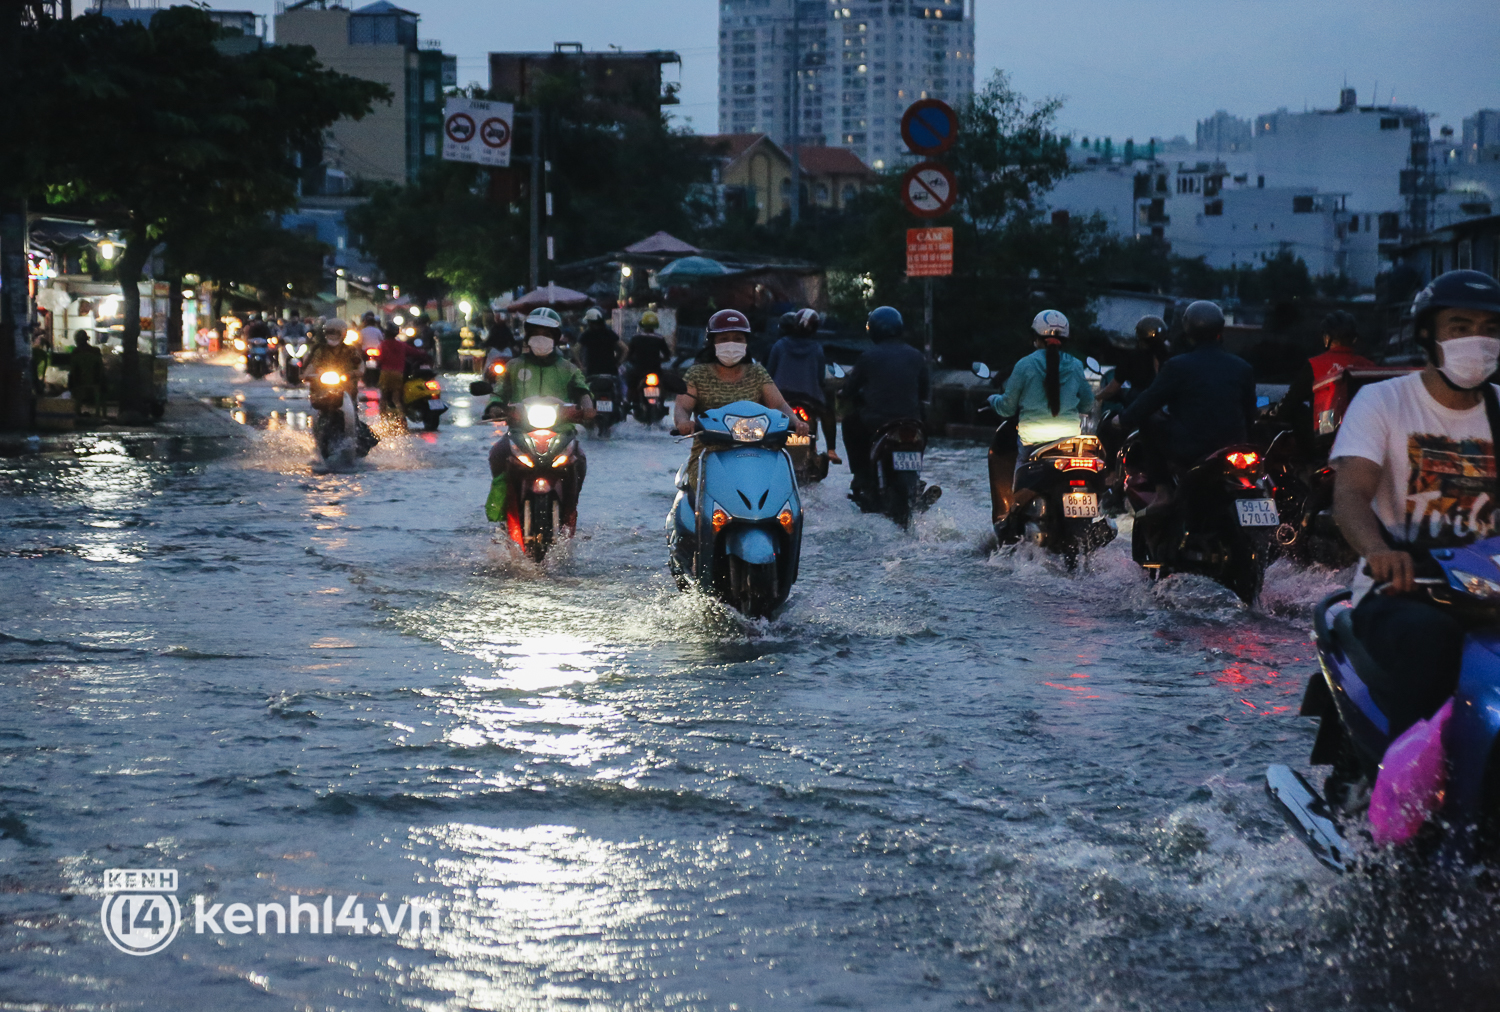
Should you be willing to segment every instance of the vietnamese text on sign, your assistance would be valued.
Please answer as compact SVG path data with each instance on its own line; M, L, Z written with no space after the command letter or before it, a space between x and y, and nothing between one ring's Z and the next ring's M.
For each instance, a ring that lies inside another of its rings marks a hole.
M443 160L464 161L490 166L509 167L514 118L514 109L511 103L490 102L451 96L445 104L444 115Z
M920 228L907 230L907 277L950 276L953 272L953 229L949 227L939 228Z

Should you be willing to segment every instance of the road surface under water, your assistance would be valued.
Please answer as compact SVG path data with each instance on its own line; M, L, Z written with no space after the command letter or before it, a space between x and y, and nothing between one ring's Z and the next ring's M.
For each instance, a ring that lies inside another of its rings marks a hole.
M1259 612L1195 577L1148 585L1119 539L1076 576L1032 555L989 555L982 448L939 442L926 459L944 498L906 534L846 502L842 469L807 493L803 570L782 618L750 623L676 588L666 574L663 524L683 446L629 421L608 441L591 440L578 538L539 567L520 561L482 516L492 432L451 377L454 410L438 434L386 439L352 474L312 474L305 396L219 366L175 369L176 397L225 397L247 423L235 439L80 437L69 450L0 460L0 577L6 586L0 676L0 1009L1057 1009L1362 1009L1422 1007L1424 996L1493 994L1492 931L1458 901L1439 901L1449 940L1419 929L1365 882L1335 880L1289 836L1261 790L1267 763L1305 767L1314 724L1295 715L1313 661L1307 610L1337 579L1276 566ZM101 874L111 868L177 868L183 927L165 952L137 958L114 950L100 927ZM354 910L329 933L278 933L274 910L242 933L196 926L195 904L344 904L351 894L378 928L377 904L434 903L440 930L354 931Z

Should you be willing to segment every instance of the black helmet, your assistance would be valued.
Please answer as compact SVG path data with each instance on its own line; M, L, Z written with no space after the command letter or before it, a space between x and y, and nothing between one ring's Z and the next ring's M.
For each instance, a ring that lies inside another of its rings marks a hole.
M1334 343L1353 344L1357 337L1357 323L1352 314L1342 310L1335 310L1327 315L1323 322L1323 334L1331 338Z
M1472 309L1500 314L1500 282L1480 272L1471 270L1453 270L1436 277L1415 296L1411 308L1418 343L1428 351L1429 357L1433 355L1435 344L1431 321L1440 309Z
M872 311L867 317L867 330L871 338L876 341L884 340L901 336L904 327L904 323L901 315L896 309L888 306L881 306Z
M1160 317L1152 315L1142 316L1135 326L1135 335L1138 340L1149 343L1154 344L1164 340L1167 326L1164 320Z
M789 336L796 333L797 313L794 311L789 311L782 315L779 322L779 333L784 336Z
M1183 313L1182 321L1184 332L1189 344L1195 346L1222 338L1225 322L1223 311L1215 303L1204 300L1192 302Z

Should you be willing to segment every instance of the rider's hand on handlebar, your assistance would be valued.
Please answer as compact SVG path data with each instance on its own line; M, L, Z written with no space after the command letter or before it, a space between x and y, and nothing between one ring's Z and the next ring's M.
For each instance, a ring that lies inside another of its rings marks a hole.
M1366 558L1367 572L1379 583L1388 583L1390 591L1397 593L1406 593L1414 588L1414 562L1412 556L1405 551L1387 550L1369 554Z
M808 423L794 414L792 418L794 429L797 435L802 436L807 436L810 431Z

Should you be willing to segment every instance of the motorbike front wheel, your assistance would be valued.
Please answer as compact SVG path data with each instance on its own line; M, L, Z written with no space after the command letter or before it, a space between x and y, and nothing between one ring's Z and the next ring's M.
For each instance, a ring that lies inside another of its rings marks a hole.
M730 575L731 604L744 615L753 618L769 618L780 603L779 576L776 562L752 564L732 555L728 559Z
M523 503L522 522L523 536L526 554L535 562L540 563L555 540L557 529L560 525L560 503L554 496L538 496L527 497Z

